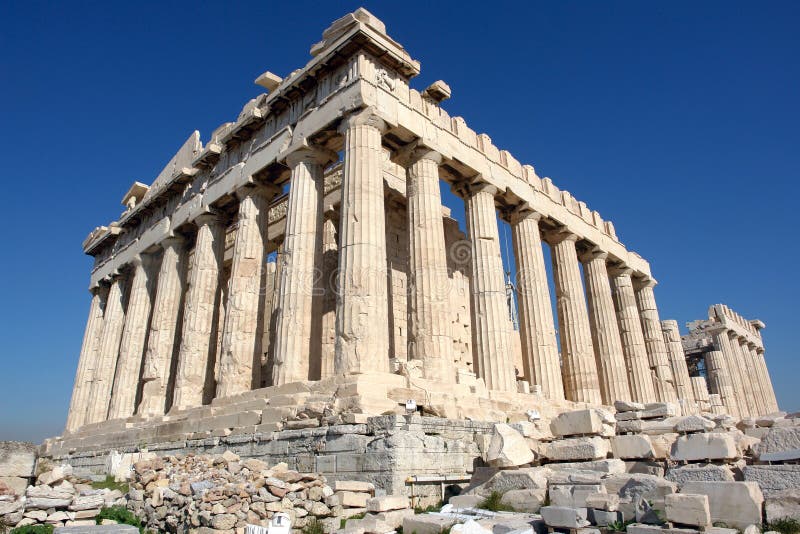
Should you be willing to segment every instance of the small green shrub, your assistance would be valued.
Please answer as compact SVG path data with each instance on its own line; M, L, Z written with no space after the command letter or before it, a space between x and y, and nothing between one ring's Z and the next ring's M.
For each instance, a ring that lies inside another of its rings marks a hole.
M775 531L781 534L800 534L800 521L790 517L785 517L773 521L765 525L762 530L765 531Z
M315 518L312 518L306 525L302 530L302 534L326 534L322 523Z
M346 521L349 519L363 519L367 513L363 512L362 513L356 514L347 518L342 518L340 521L340 529L344 529L345 527Z
M610 532L626 532L628 526L634 522L632 519L627 521L616 521L607 525L606 530Z
M124 482L117 482L114 476L108 474L105 479L101 481L92 482L91 486L95 489L99 489L120 490L123 494L127 494L129 490L129 484Z
M103 519L108 519L113 520L120 524L124 524L133 526L139 529L140 533L144 534L145 530L143 525L141 519L134 514L124 506L119 505L115 506L102 508L100 512L96 517L96 523L100 525Z
M443 505L441 502L435 505L429 505L424 508L417 506L413 509L415 514L420 514L432 512L439 512Z
M478 504L478 508L495 512L503 511L507 511L511 512L515 511L513 507L501 503L503 493L494 490L488 497Z
M40 525L28 525L17 528L11 530L11 534L51 534L54 529L54 525L46 524L42 524Z

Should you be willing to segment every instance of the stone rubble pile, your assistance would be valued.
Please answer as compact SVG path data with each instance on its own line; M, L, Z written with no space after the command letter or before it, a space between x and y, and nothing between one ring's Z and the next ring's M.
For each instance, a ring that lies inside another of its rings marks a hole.
M0 519L4 524L19 527L28 525L47 524L57 527L95 525L95 518L100 512L101 508L125 504L126 500L122 492L117 489L112 490L107 488L97 489L93 488L90 481L74 476L69 465L55 467L40 474L33 485L23 488L14 488L0 481Z

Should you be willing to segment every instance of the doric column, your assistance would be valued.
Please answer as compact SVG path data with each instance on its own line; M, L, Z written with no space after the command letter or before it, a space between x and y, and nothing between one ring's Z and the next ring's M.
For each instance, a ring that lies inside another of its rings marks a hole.
M709 381L709 387L712 393L716 393L720 395L723 403L728 410L729 414L733 415L732 406L736 406L736 400L734 394L733 385L731 381L726 360L722 352L715 350L706 353L705 356Z
M466 223L472 250L471 265L472 314L474 358L478 377L483 379L488 389L513 392L517 390L510 333L511 328L506 300L505 285L494 197L496 189L488 184L479 184L464 189Z
M259 310L263 311L264 295L264 284L265 245L269 202L277 190L257 187L247 187L237 192L239 205L236 230L221 345L217 393L217 397L226 397L260 387L261 381L261 346L259 318Z
M745 392L749 406L751 407L752 415L757 416L763 415L767 413L766 407L763 403L760 391L760 384L758 380L758 374L749 350L747 340L742 337L731 338L734 345L734 350L738 350L740 355L741 370L746 378L745 383Z
M638 280L635 284L635 295L641 323L643 336L654 383L657 400L661 402L677 402L677 396L674 385L672 373L666 346L663 336L660 319L653 290L655 284L655 280L648 278L643 280Z
M678 323L674 320L663 320L661 323L662 332L667 349L678 399L683 399L691 403L695 401L685 356L682 345Z
M321 296L322 303L321 308L322 317L321 326L321 333L322 337L321 348L320 375L322 379L330 377L335 374L336 318L336 283L335 279L338 261L338 244L337 239L338 213L331 211L324 219L322 241L322 279L323 292Z
M757 347L756 350L756 354L758 358L758 362L762 369L762 375L764 378L765 390L771 412L779 411L779 408L770 375L768 367L765 360L764 348Z
M741 418L751 415L744 396L743 387L739 372L738 353L734 353L726 328L721 328L711 332L715 349L722 353L726 367L727 374L733 387L733 395L731 399L725 401L725 403L730 415Z
M551 251L555 286L562 359L562 372L564 380L566 398L573 401L601 404L602 400L586 301L575 244L579 236L565 231L549 233L547 240L551 247Z
M745 342L742 349L748 351L750 364L755 378L754 383L754 388L757 394L759 404L762 410L762 415L769 413L773 410L767 391L763 370L756 352L756 344L749 342Z
M409 260L409 292L408 311L410 323L409 334L409 359L422 360L423 376L430 380L451 383L455 378L453 364L453 347L449 303L449 281L442 214L438 167L441 162L441 155L422 146L404 155L402 164L407 168L406 194L408 202Z
M219 307L222 287L222 265L225 241L225 225L217 213L204 213L194 220L198 228L185 301L182 333L175 382L172 409L179 410L202 405L206 386L215 367L215 356L217 344Z
M540 214L524 208L511 215L511 227L517 273L517 282L520 334L525 375L532 384L541 386L543 395L549 399L560 400L565 398L548 281L539 226Z
M133 274L128 301L115 376L108 418L113 419L131 417L134 413L139 380L146 344L152 297L152 275L153 257L148 254L139 254L132 260Z
M621 339L614 306L606 262L608 254L595 248L582 256L591 332L603 403L612 406L615 400L631 401L631 396Z
M112 279L105 311L97 361L94 371L92 384L87 407L86 423L94 423L103 421L107 419L114 376L125 319L124 302L124 292L127 279L124 275L115 275Z
M158 276L152 313L142 376L142 398L137 413L144 417L158 416L166 413L168 396L168 385L172 364L175 359L178 339L181 326L183 299L185 280L186 243L184 237L176 236L167 238L160 243L163 250Z
M693 376L689 378L692 388L692 393L700 408L707 408L707 406L703 406L703 404L708 404L709 400L709 395L708 386L705 377L701 376Z
M389 340L387 286L387 262L382 164L382 132L386 127L382 120L374 115L374 110L370 108L344 119L341 127L344 137L344 166L341 193L339 274L336 320L336 338L335 368L337 374L389 371Z
M628 268L615 268L612 272L612 293L628 375L632 399L637 402L643 402L648 403L657 401L651 372L631 277L632 270Z
M93 373L96 366L100 339L103 327L103 313L108 293L108 287L104 285L98 285L91 289L92 297L80 354L66 426L66 431L74 431L85 423L88 399L93 379Z
M287 207L285 236L282 255L278 258L282 265L276 298L278 313L272 376L274 385L309 380L312 334L312 308L321 260L322 203L323 195L323 172L326 165L335 159L336 155L326 150L304 147L289 154L285 161L292 171Z

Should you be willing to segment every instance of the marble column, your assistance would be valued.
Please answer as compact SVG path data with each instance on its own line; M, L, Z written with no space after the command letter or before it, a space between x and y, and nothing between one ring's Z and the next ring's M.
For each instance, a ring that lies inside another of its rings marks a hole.
M222 286L222 267L225 239L225 224L217 213L204 213L196 218L194 222L198 227L196 240L185 300L182 334L175 380L172 410L181 410L202 405L206 386L209 380L209 374L214 372L218 330L218 319Z
M266 262L265 269L265 283L264 312L262 319L262 344L261 367L261 387L272 386L272 365L274 349L274 332L277 321L277 314L275 309L277 288L279 273L278 265L277 261L271 259ZM280 252L275 255L280 256Z
M615 268L612 272L612 293L628 375L632 399L637 402L651 403L657 401L651 372L631 277L632 270L628 268Z
M547 239L551 249L562 357L562 371L565 387L565 395L568 400L598 404L602 401L587 306L576 248L577 235L564 231L549 234Z
M752 410L754 415L759 416L767 413L766 407L763 403L759 390L760 384L758 380L758 375L747 344L747 340L742 337L736 337L731 340L734 345L734 350L738 350L740 355L741 369L746 377L745 382L745 392L748 398L748 403Z
M674 381L667 351L662 332L660 319L653 290L656 282L652 279L648 278L635 283L635 296L639 313L645 345L654 382L656 397L659 402L677 402L677 396L674 385Z
M92 297L80 354L67 421L65 429L72 432L84 424L87 410L87 405L97 359L101 334L103 327L103 314L109 289L104 285L98 285L91 289Z
M309 380L312 339L312 309L320 275L322 224L323 174L325 166L335 159L336 155L326 150L304 147L289 154L285 161L292 171L287 208L285 237L283 247L283 253L279 259L282 265L277 294L278 313L272 378L274 385Z
M404 162L407 169L406 193L408 202L409 260L409 292L408 311L410 323L409 335L409 359L422 360L423 378L448 383L454 382L453 347L449 302L449 283L440 191L438 167L442 157L436 152L420 147L410 153Z
M615 311L606 261L608 254L596 248L581 256L584 263L584 275L593 345L599 378L601 394L604 404L612 406L615 400L632 401L620 334Z
M764 378L765 389L768 400L768 404L770 407L770 412L774 412L780 409L776 398L768 367L766 363L764 349L759 347L756 350L756 354L760 365L762 369L762 375Z
M755 377L754 383L754 387L758 397L758 401L761 407L763 415L773 411L770 400L768 395L762 368L756 350L756 344L749 342L745 342L742 349L747 351L749 355L749 361Z
M219 362L217 397L229 397L261 386L261 331L259 320L264 304L264 284L265 247L269 202L278 190L256 187L247 187L238 191L239 204L227 298Z
M722 353L726 366L726 370L734 390L732 398L728 400L724 401L730 415L741 418L748 417L750 413L743 393L741 379L738 372L739 366L737 360L739 355L733 352L732 346L726 330L723 327L718 330L711 332L715 349Z
M383 158L381 137L386 127L383 121L374 114L374 110L370 108L344 119L340 130L344 135L344 155L340 225L340 244L336 322L335 374L347 374L389 371L389 339L387 285L387 256L382 165Z
M751 377L738 340L738 335L728 329L727 335L728 339L728 348L722 351L730 350L730 364L729 373L736 391L739 409L745 411L746 416L756 416L758 411L753 394L750 382Z
M124 295L127 278L123 275L116 275L112 278L105 310L98 355L97 364L94 369L93 378L87 406L86 423L97 423L107 419L114 376L125 319Z
M709 388L711 392L719 394L725 407L729 410L729 414L735 415L731 413L731 406L735 406L736 402L733 389L734 387L731 381L726 359L721 351L714 350L706 353L705 356L709 381Z
M539 225L541 214L528 210L521 210L511 215L511 227L517 273L517 284L520 331L524 372L531 384L541 386L544 397L554 400L561 400L565 398L550 294Z
M692 388L684 351L683 350L679 328L677 321L673 320L663 320L661 323L662 332L667 349L675 385L676 393L679 399L683 399L691 403L695 400Z
M167 410L168 387L172 365L175 361L181 324L183 299L185 280L186 243L184 237L176 236L167 238L160 243L163 251L158 275L149 333L147 339L142 376L142 398L136 413L144 417L149 417L163 415Z
M338 249L337 230L339 217L337 212L332 211L324 218L322 242L322 284L323 288L321 309L322 313L321 330L322 339L321 346L320 377L324 379L335 375L335 365L336 327L336 276L338 260Z
M709 395L708 386L705 377L701 376L691 376L690 380L693 395L700 408L707 408L707 406L702 406L703 403L708 404L709 400Z
M516 381L510 332L511 328L506 300L505 284L494 198L497 189L487 184L477 184L464 191L467 229L471 245L471 277L473 342L474 360L478 377L483 379L489 390L516 392Z
M140 376L146 345L148 327L152 303L152 270L154 259L151 254L138 254L132 262L133 276L128 301L115 376L108 419L128 418L134 414Z

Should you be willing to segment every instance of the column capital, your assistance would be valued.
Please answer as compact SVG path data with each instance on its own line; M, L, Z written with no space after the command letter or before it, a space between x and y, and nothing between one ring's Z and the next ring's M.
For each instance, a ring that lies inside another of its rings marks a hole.
M216 223L222 223L223 221L221 214L215 210L210 210L202 213L194 218L193 222L198 228L204 226Z
M185 245L186 241L185 237L179 234L175 234L167 237L161 240L157 245L164 249L171 248L178 248Z
M402 147L396 151L391 158L394 162L407 169L421 160L427 159L432 161L438 165L442 164L442 155L436 151L423 145L418 139Z
M338 161L338 154L334 151L325 148L320 146L309 144L304 140L302 145L296 145L280 155L280 159L284 159L288 167L293 169L299 164L305 162L326 166L331 163Z
M578 241L579 237L578 235L572 232L565 227L544 231L544 240L552 246L556 245L564 241L571 241L574 243Z
M365 125L373 127L383 133L388 129L388 126L384 120L378 116L375 107L371 106L353 112L342 119L339 128L339 132L343 133L351 127Z
M281 188L274 184L270 184L255 183L253 184L248 184L236 190L234 193L237 199L241 201L247 198L260 195L267 198L271 198L276 196L281 193Z
M527 202L523 202L507 212L507 217L510 224L515 225L524 220L532 220L538 223L543 218L543 214L534 210Z
M623 263L615 265L610 265L608 271L609 269L609 275L613 277L626 276L630 277L634 271L629 267Z
M598 246L593 246L581 252L578 256L582 263L588 263L592 261L597 259L601 259L606 260L608 257L608 253L602 250Z
M634 289L638 291L645 288L653 288L657 285L657 281L653 278L649 276L644 276L640 277L634 277Z
M460 195L465 198L471 197L480 192L487 192L495 196L499 191L497 187L487 182L483 179L482 175L478 174L472 178L453 185L453 190Z

